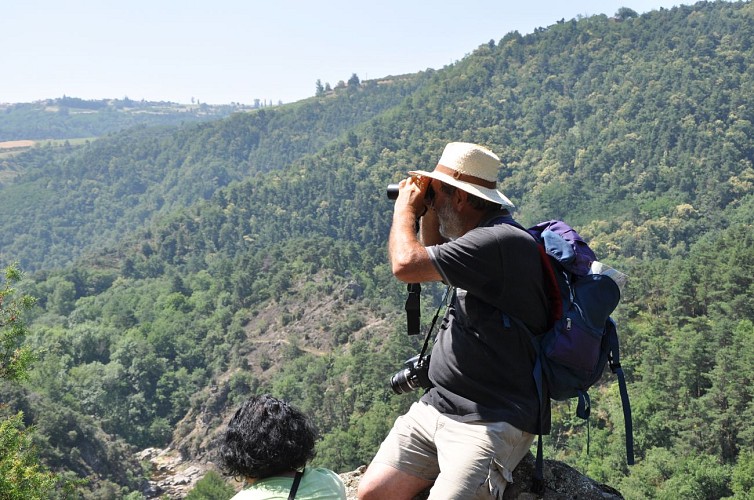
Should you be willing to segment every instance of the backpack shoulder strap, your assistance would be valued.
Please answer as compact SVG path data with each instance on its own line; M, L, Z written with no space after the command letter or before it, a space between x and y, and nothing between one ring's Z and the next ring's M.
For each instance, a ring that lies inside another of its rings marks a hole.
M608 362L611 370L618 378L620 394L624 417L624 421L626 437L626 456L628 465L634 465L632 416L629 398L624 374L620 364L619 344L615 322L610 318L606 321L606 338L609 347L608 356Z
M291 489L289 493L288 500L292 500L295 499L296 494L303 475L303 470L297 470L295 474L294 481L293 481Z

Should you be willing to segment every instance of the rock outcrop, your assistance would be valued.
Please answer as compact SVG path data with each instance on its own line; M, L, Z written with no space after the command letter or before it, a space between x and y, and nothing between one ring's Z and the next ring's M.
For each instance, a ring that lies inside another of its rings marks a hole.
M152 467L152 472L148 488L142 492L149 499L159 498L164 499L182 499L208 471L216 468L210 463L200 463L184 461L179 454L174 451L155 448L148 448L138 454L138 458L143 462L148 461Z
M522 461L514 472L514 483L508 486L504 495L504 500L533 500L539 498L546 500L567 499L590 500L615 500L624 498L618 491L608 486L597 483L564 463L552 460L545 460L545 489L544 496L537 496L531 491L535 466L534 456L530 453ZM183 498L205 474L209 470L216 469L211 463L192 463L183 461L178 453L165 450L150 449L142 451L140 458L151 462L153 466L153 476L150 482L149 490L144 492L148 498L177 499ZM355 500L360 479L367 467L362 466L354 471L340 474L346 486L348 500ZM426 495L417 499L426 498Z
M535 458L530 452L521 462L514 472L514 483L508 486L504 494L504 500L534 500L540 498L547 500L563 500L567 499L590 500L616 500L624 498L618 491L606 485L600 484L581 474L573 468L561 462L550 460L545 460L544 474L545 478L545 491L543 496L534 495L531 490L535 468ZM359 481L367 466L363 466L355 471L340 475L346 486L348 500L355 500ZM426 494L415 499L426 498Z

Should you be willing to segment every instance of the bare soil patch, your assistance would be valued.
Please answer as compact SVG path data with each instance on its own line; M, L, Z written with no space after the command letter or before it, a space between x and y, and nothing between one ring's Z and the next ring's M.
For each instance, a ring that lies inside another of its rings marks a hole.
M29 140L17 140L15 141L8 141L0 142L0 149L7 149L26 148L34 146L35 141Z

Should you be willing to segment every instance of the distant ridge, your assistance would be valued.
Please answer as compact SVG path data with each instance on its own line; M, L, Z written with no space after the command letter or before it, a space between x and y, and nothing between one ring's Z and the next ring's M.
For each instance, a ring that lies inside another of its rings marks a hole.
M170 102L136 101L128 99L113 99L87 100L71 97L53 98L28 103L0 104L0 142L16 140L36 140L69 139L88 137L97 137L139 125L150 126L174 126L188 123L218 119L236 112L253 110L260 107L240 104L210 105L202 103L188 104L179 104Z

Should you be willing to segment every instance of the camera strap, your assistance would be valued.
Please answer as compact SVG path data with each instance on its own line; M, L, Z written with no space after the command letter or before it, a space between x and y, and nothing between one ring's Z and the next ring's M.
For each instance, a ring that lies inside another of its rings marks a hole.
M407 335L415 335L420 333L420 300L421 286L417 283L409 283L407 286L408 293L405 305L405 309L407 316Z
M437 320L443 308L448 306L448 302L452 289L454 292L455 288L449 285L448 285L444 294L441 302L432 320L429 328L427 332L423 346L420 353L420 359L424 357L430 341Z
M291 489L289 493L288 500L292 500L294 499L298 489L301 480L303 475L303 471L301 471L297 470L294 479Z

